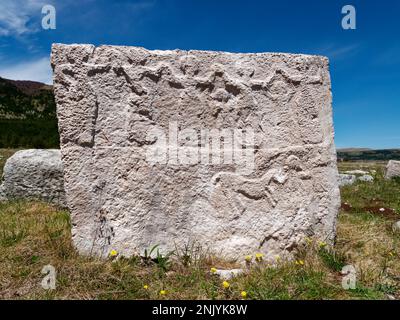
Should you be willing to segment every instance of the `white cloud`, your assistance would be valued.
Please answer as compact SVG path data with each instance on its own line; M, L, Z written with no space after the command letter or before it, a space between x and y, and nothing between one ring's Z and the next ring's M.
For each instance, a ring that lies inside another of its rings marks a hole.
M43 57L36 60L22 62L11 66L0 66L0 76L4 78L15 80L28 80L42 82L48 84L52 84L52 69L51 69L49 57Z
M30 23L35 20L40 20L42 16L41 11L42 6L47 3L46 1L38 0L0 0L0 36L20 36L22 35L36 32L40 30L39 24L37 25Z
M337 46L333 44L330 44L320 48L316 50L317 52L318 53L327 56L331 59L340 59L351 56L352 55L356 53L357 53L360 48L360 45L356 43L357 44L353 44L345 46Z

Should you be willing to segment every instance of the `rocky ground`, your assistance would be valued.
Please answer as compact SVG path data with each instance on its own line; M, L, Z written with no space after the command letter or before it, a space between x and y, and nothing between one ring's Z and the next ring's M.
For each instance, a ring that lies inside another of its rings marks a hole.
M159 256L154 259L144 257L120 258L117 252L111 252L106 262L93 258L78 256L71 243L69 212L44 203L19 201L0 204L0 298L23 299L191 299L400 299L400 235L392 229L393 224L400 219L400 180L383 180L384 162L373 162L353 163L340 163L340 172L359 169L367 171L374 177L374 182L358 181L341 189L342 209L339 215L336 245L330 248L318 239L304 239L304 246L298 250L296 261L282 261L279 256L274 263L267 264L262 257L250 257L244 274L225 282L212 272L213 268L230 269L241 267L246 258L238 262L224 260L211 255L198 243L191 243L167 256ZM56 290L45 290L40 286L43 276L40 271L47 264L54 266L57 273ZM356 268L356 289L346 290L342 286L342 267L350 264ZM0 149L0 172L5 161L14 151Z

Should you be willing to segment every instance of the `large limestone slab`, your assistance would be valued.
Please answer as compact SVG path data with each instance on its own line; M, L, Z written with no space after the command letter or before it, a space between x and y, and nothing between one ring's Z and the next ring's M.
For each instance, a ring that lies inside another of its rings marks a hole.
M36 199L46 201L66 208L66 200L64 188L63 173L60 150L52 149L29 149L18 151L7 159L4 169L2 180L0 187L0 201L16 199Z
M349 174L339 174L339 178L338 182L340 187L354 184L357 178L355 175Z
M80 252L105 256L113 248L124 255L141 254L147 248L158 243L163 251L173 250L175 246L195 241L215 252L231 258L241 258L245 255L260 251L270 258L280 253L291 255L297 246L307 235L330 242L334 240L337 213L340 204L335 150L333 139L330 81L327 58L318 56L266 53L252 54L200 51L151 51L136 47L131 47L54 44L52 50L52 60L67 200L71 211L73 240ZM214 139L217 131L224 139Z

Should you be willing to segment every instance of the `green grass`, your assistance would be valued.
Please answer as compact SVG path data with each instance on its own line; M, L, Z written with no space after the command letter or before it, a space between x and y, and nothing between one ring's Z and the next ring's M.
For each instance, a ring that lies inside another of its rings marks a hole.
M380 207L378 206L394 209L398 214L400 211L399 179L386 180L383 178L384 174L384 165L373 163L369 169L375 170L373 174L375 181L374 183L363 182L359 182L355 185L349 186L344 186L341 190L341 194L343 202L346 202L351 204L355 211L360 212L365 212L364 208L367 207ZM339 165L339 171L344 171L350 169L348 164ZM400 220L400 215L399 213L398 218Z
M335 272L330 270L318 256L317 251L312 244L305 252L304 264L300 265L287 261L280 262L277 266L262 266L258 263L254 263L250 273L231 280L229 289L223 289L220 279L209 272L212 266L227 267L230 263L205 254L190 265L183 263L182 256L171 256L168 264L156 260L149 262L137 257L102 260L78 255L71 243L69 213L38 202L13 202L0 205L0 267L0 298L48 299L160 299L159 290L167 290L167 295L160 298L171 299L241 299L240 292L246 291L249 299L309 299L362 298L384 298L383 292L373 287L368 287L368 297L364 293L343 290ZM57 288L53 291L46 291L39 286L42 277L41 268L49 263L57 269ZM144 285L149 285L148 289L144 289Z
M361 183L342 189L342 201L351 204L354 210L341 212L339 216L337 239L335 247L326 246L315 239L310 239L298 249L296 261L279 261L274 265L252 262L249 272L229 281L230 287L224 290L221 279L209 273L210 267L231 268L239 266L237 262L225 261L211 255L199 244L189 245L176 251L168 257L158 255L158 259L145 259L135 256L129 258L117 257L104 260L78 255L71 241L69 213L44 203L17 201L0 204L0 298L17 299L225 299L241 299L240 291L246 291L249 299L387 299L388 294L400 298L400 237L391 232L393 217L365 212L363 208L375 199L380 199L382 205L399 209L400 181L384 181L380 170L375 176L375 183ZM345 264L353 264L357 271L357 288L353 290L342 289L340 271ZM42 279L41 269L49 263L57 270L57 290L48 291L41 288L40 283ZM160 297L160 290L166 290L167 294Z
M49 119L14 119L12 120L0 119L0 148L59 148L59 138L57 121L54 117Z
M329 248L327 248L323 247L319 249L318 254L321 259L326 266L331 270L335 272L340 272L345 265L347 265L345 256Z

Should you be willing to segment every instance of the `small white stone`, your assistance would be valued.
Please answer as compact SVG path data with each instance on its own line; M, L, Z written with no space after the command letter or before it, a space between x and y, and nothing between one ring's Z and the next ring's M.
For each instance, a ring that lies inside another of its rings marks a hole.
M237 269L223 270L217 269L217 271L213 273L219 276L221 280L229 280L239 275L243 274L243 269Z
M393 232L396 233L400 233L400 221L398 221L394 223L392 227Z
M351 170L349 171L345 171L346 174L357 175L365 175L369 173L368 171L360 170Z

